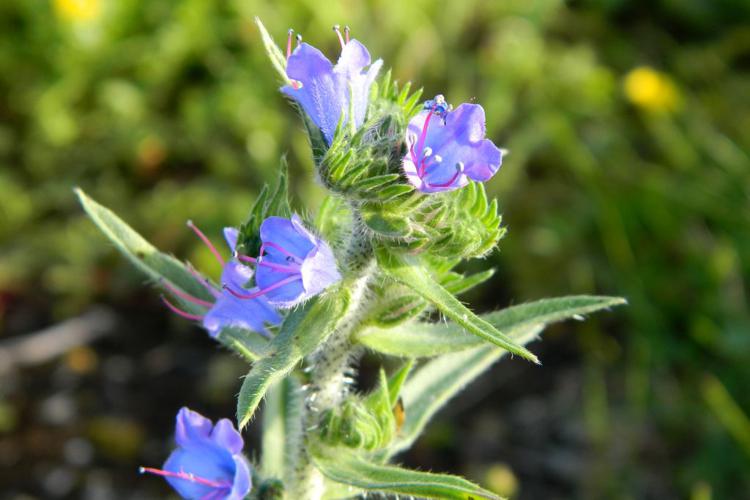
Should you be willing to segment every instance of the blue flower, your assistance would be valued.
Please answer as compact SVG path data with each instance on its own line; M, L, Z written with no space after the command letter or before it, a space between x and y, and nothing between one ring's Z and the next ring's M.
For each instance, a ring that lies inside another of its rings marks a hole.
M318 294L341 279L332 250L326 243L306 229L297 215L293 215L291 219L273 216L264 220L260 228L261 247L257 259L241 256L240 259L257 263L255 281L260 290L249 294L239 294L230 285L226 288L238 298L254 298L263 294L271 305L287 309Z
M503 153L491 140L485 138L485 113L480 105L463 103L454 110L445 101L442 95L438 95L434 100L427 101L424 109L409 122L406 137L407 153L403 159L403 168L408 180L420 191L430 193L453 190L465 186L469 179L483 182L491 178L501 166Z
M287 75L292 83L281 88L282 92L298 103L324 135L329 145L332 141L335 132L340 120L343 125L349 124L349 114L350 104L353 111L354 128L359 128L364 121L367 109L370 88L382 65L382 61L378 60L371 64L370 54L364 46L356 40L349 40L348 29L344 40L336 26L336 29L342 48L338 63L334 66L321 51L306 43L301 43L291 53L291 30L287 56Z
M141 467L140 472L163 476L172 487L185 499L218 500L243 500L250 491L252 486L249 464L241 454L244 442L241 436L228 419L219 420L215 426L212 421L183 406L176 418L175 438L178 448L173 451L161 469Z
M166 281L161 282L170 292L185 301L207 309L204 314L192 314L181 310L166 299L162 298L166 305L174 312L188 319L200 321L211 337L216 338L223 328L234 327L257 332L266 337L270 336L265 325L275 325L281 322L281 317L265 298L259 295L251 300L240 298L226 289L217 289L198 273L194 272L196 278L215 298L214 302L199 299L182 291ZM223 267L221 279L221 283L231 287L235 290L242 290L248 293L256 293L257 289L245 289L246 286L253 276L252 268L235 259L225 262L218 251L203 233L190 222L188 224L208 247ZM234 255L237 242L238 232L235 228L225 228L224 233L226 240Z

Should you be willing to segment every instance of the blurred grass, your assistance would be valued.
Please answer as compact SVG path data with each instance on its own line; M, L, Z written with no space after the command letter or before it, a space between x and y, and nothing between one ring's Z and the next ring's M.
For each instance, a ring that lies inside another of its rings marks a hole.
M575 341L585 369L583 417L596 457L587 491L595 498L610 493L642 497L656 461L670 488L683 496L727 498L748 490L750 460L725 426L750 409L750 335L747 285L750 269L750 4L741 0L660 2L524 0L443 2L381 0L320 3L307 0L269 4L252 0L232 1L56 0L49 3L5 0L0 11L0 294L22 300L41 298L53 304L59 318L82 309L91 302L142 293L141 280L106 245L77 207L70 189L77 184L115 210L161 248L210 266L212 260L183 227L189 217L216 236L223 225L242 221L262 181L272 179L281 153L288 154L299 209L315 207L322 193L310 179L311 162L301 125L280 95L251 18L258 14L279 41L290 26L333 57L338 47L330 25L344 23L401 79L424 85L427 96L443 92L453 104L475 99L487 110L489 136L512 153L489 189L500 198L511 233L493 259L500 270L492 285L517 301L553 295L596 292L627 296L631 304L611 334L594 321L583 324ZM732 401L732 419L722 414L725 401ZM481 297L486 307L500 305Z

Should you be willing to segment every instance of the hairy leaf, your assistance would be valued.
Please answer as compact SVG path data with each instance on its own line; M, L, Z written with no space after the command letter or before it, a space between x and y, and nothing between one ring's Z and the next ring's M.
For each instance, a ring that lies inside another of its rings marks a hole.
M290 312L282 324L279 333L272 339L264 356L255 363L244 380L238 397L237 418L239 427L243 428L248 424L260 402L271 385L290 373L303 357L313 352L331 334L348 307L348 295L343 289L321 297L317 297Z
M381 247L377 251L378 261L385 272L393 278L411 288L436 306L443 313L471 333L511 352L538 364L540 363L535 355L523 347L519 346L489 323L476 315L431 277L428 270L421 265L418 260L410 256L396 254L389 252Z
M371 327L358 333L355 340L373 350L390 355L409 357L419 357L440 355L480 346L485 342L476 336L468 334L462 327L454 323L426 323L412 322L389 328ZM484 320L513 339L521 337L527 332L557 321L581 317L586 314L624 304L625 300L617 297L580 295L560 298L545 299L515 306L479 316Z
M416 471L389 465L384 465L367 461L348 449L336 448L325 448L321 446L313 449L312 459L315 465L324 475L333 481L354 486L366 491L398 495L410 495L424 498L473 500L482 499L498 499L498 496L461 477Z

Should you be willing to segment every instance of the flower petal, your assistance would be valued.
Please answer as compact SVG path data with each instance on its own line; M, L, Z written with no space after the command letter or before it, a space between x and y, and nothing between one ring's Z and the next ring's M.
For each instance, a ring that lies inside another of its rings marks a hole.
M211 337L216 338L223 328L234 327L256 332L268 336L266 324L274 325L280 323L282 318L270 304L262 297L251 299L243 299L236 297L227 291L224 291L203 319L203 325ZM258 291L257 287L250 290L240 289L245 293L252 293Z
M236 247L239 235L239 230L235 228L231 227L225 227L223 231L225 239L232 252L234 252Z
M227 450L232 454L238 454L242 451L244 444L241 434L235 429L233 423L228 419L221 419L216 423L210 436L211 440L218 446Z
M198 413L187 408L187 406L180 409L176 418L175 435L175 439L178 445L184 448L189 448L193 446L200 446L209 439L210 434L213 428L212 422Z
M287 62L287 74L290 79L300 82L302 87L296 88L292 85L283 86L281 91L299 103L299 104L316 125L322 130L329 144L332 140L336 129L341 118L346 109L347 96L341 90L340 77L334 73L332 63L317 49L306 43L302 43L295 50Z

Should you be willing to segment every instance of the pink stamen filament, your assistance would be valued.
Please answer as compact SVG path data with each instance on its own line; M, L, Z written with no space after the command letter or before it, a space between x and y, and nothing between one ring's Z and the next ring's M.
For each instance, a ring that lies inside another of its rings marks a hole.
M195 321L199 321L203 319L203 315L190 314L178 308L162 295L161 299L166 306L173 312L178 315L187 319Z
M427 132L428 127L431 119L434 113L434 109L431 109L425 119L424 125L417 143L417 151L419 151L424 161L424 143L426 138ZM418 174L420 178L424 175L424 168L420 165L419 169Z
M193 222L189 220L187 224L206 245L220 264L222 266L224 266L224 260L221 256L216 248L200 229L196 226L195 226Z
M259 255L261 259L265 251L266 247L270 247L275 249L287 256L292 258L294 262L298 264L302 264L302 261L298 257L286 250L278 244L271 242L264 242L261 246L259 250Z
M342 50L343 50L346 44L340 30L340 26L338 25L334 25L333 29L337 36L341 46Z
M348 44L350 40L350 30L349 26L345 26L344 30L345 36L345 42Z
M432 184L425 180L424 182L425 186L432 187L447 187L452 185L456 180L463 172L463 169L457 168L455 173L449 181L442 183L436 184Z
M162 285L175 295L187 301L200 305L207 307L212 307L214 303L204 300L200 299L189 294L181 290L169 282L165 280L161 280Z
M257 259L249 256L243 255L239 255L238 254L237 259L241 261L255 264L257 261Z
M286 51L286 58L288 62L292 52L292 42L294 30L289 28L288 35Z
M188 481L214 488L228 488L232 485L227 482L220 482L207 479L197 476L191 473L182 472L174 472L148 467L140 467L139 471L141 474L148 473L165 477L171 477Z
M224 289L234 296L240 299L254 299L263 295L273 290L283 286L297 280L301 280L301 275L293 275L282 280L266 288L253 293L247 294L243 294L234 290L226 284L222 285Z

